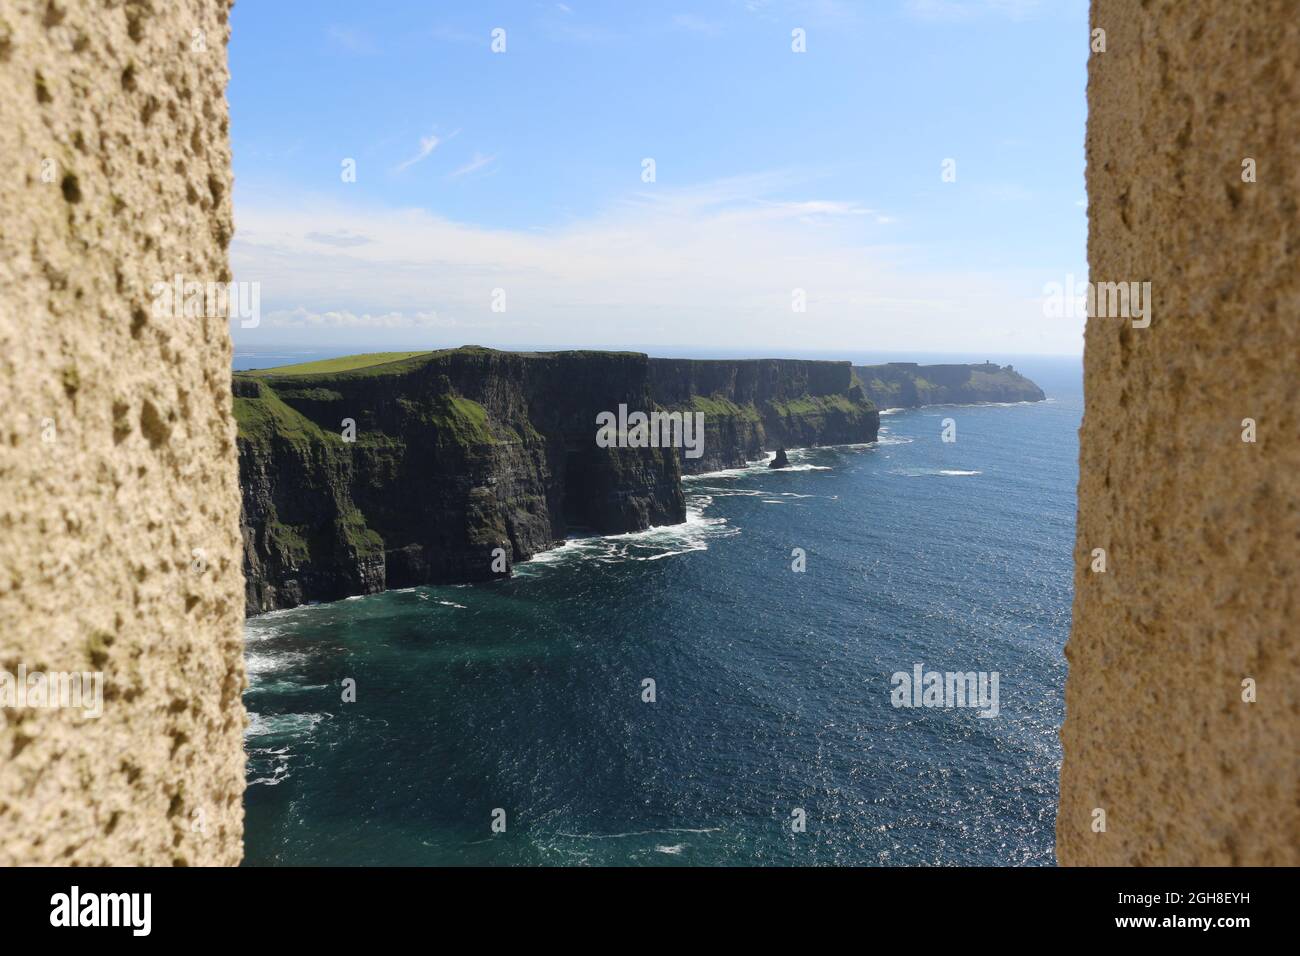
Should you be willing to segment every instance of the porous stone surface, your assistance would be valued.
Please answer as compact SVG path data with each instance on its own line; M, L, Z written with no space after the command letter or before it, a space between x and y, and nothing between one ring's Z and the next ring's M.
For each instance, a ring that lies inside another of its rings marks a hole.
M1299 250L1300 21L1290 0L1142 2L1093 0L1092 27L1105 30L1106 51L1090 55L1088 91L1087 176L1091 281L1151 281L1151 324L1140 329L1124 318L1091 317L1087 323L1073 626L1066 652L1069 664L1057 846L1060 863L1091 865L1260 865L1300 863L1300 803L1298 792L1300 653L1297 648L1296 572L1300 534L1300 437L1297 432L1300 289ZM1093 549L1106 549L1106 571L1093 572ZM1242 181L1245 159L1256 160L1257 182ZM1256 422L1257 441L1243 442L1243 419ZM1243 680L1255 681L1257 702L1243 702ZM1105 812L1105 832L1094 832L1095 810Z
M227 247L232 232L226 82L227 0L170 0L166 3L75 0L3 0L0 11L0 405L0 672L103 672L103 714L95 719L74 708L0 706L0 864L235 864L242 857L243 605L235 428L231 413L230 343L225 317L155 315L151 289L180 275L191 281L229 281Z

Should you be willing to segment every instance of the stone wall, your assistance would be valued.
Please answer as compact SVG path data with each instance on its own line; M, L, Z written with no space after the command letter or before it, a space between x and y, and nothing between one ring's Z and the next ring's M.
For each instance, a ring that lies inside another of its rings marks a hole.
M1092 27L1105 30L1106 51L1091 53L1088 89L1087 173L1090 278L1095 282L1150 281L1153 309L1146 329L1122 318L1090 317L1087 328L1073 631L1067 649L1069 665L1057 853L1063 864L1300 864L1300 805L1297 781L1300 669L1295 577L1300 537L1300 441L1297 434L1297 357L1300 353L1300 162L1300 19L1291 0L1223 3L1219 0L1093 0ZM1094 548L1106 551L1106 571L1094 571ZM1245 418L1255 421L1256 441L1243 441ZM1246 159L1254 160L1256 182L1243 181ZM1254 681L1256 701L1243 701L1247 681ZM1098 810L1105 812L1105 832L1094 830Z
M0 864L234 864L242 857L243 725L239 496L230 392L230 346L225 317L157 315L151 290L160 281L228 281L231 175L225 90L229 0L171 0L167 3L7 0L0 7L0 406L0 695L25 669L34 694L0 707ZM43 708L32 673L103 673L102 717L88 707Z

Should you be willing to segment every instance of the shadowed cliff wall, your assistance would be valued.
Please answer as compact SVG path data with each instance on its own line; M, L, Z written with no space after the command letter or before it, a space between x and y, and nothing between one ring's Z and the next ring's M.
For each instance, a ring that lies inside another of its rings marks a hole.
M87 708L0 705L0 864L233 864L242 855L242 592L237 473L230 391L230 346L225 317L155 316L151 288L180 274L193 282L225 281L231 225L226 89L227 0L171 0L167 3L5 0L0 10L0 342L0 620L0 677L26 672L103 674L102 717L84 717Z
M1295 358L1300 352L1300 313L1297 143L1300 139L1300 22L1293 2L1093 0L1092 28L1105 30L1106 50L1090 54L1087 149L1090 280L1151 282L1152 323L1140 329L1124 318L1091 317L1087 323L1073 629L1067 648L1069 664L1057 852L1063 864L1300 864L1297 610L1295 604L1300 475ZM1093 571L1093 549L1106 549L1106 571ZM1257 182L1242 181L1245 159L1255 160ZM1243 701L1243 680L1255 681L1257 702ZM1246 418L1256 422L1256 442L1242 441ZM1093 830L1098 810L1105 812L1105 832Z

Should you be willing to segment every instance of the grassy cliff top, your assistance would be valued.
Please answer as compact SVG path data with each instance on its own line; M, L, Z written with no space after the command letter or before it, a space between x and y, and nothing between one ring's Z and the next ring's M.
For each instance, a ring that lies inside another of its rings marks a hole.
M432 359L449 357L455 355L495 355L544 360L565 357L616 357L639 356L644 357L643 353L620 351L586 350L561 350L550 352L531 352L499 350L478 346L469 345L453 348L417 351L368 353L262 369L235 371L235 375L269 379L346 376L350 377L395 374L405 373Z
M912 407L933 404L1021 401L1042 401L1046 396L1038 386L1009 365L1001 366L988 362L981 364L941 364L893 363L853 367L854 374L870 398L882 407Z
M546 359L564 357L585 357L646 356L641 352L621 350L583 349L544 351L500 350L474 345L450 348L412 351L366 353L267 368L235 371L236 375L270 378L335 375L341 373L361 372L367 374L380 374L403 371L419 363L415 360L460 354L492 354L516 356L532 359ZM706 359L667 359L650 357L653 362L730 366L782 362L792 362L816 365L849 365L847 360L781 359L768 358Z
M361 354L263 369L250 370L236 373L257 376L298 376L335 373L369 368L401 361L418 356L433 354L429 351L412 351L408 352L384 352Z

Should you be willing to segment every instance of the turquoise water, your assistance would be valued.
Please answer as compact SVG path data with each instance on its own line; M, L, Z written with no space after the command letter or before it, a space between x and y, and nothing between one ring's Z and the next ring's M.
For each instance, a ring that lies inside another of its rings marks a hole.
M788 473L755 467L687 480L690 519L685 525L626 536L573 541L518 568L514 579L485 585L417 588L267 614L248 621L249 708L246 861L251 864L541 864L712 865L725 864L1052 864L1066 635L1069 627L1079 399L1077 362L1026 370L1052 398L1036 405L937 407L887 414L876 445L793 451ZM998 671L1000 714L983 720L971 709L893 707L890 676L919 662L929 671ZM957 442L939 440L945 418L956 420ZM793 548L806 552L806 572L791 571ZM356 681L356 703L340 701L346 678ZM642 701L644 678L655 680L656 702ZM505 810L505 833L490 829L496 808ZM791 829L795 809L806 813L806 832Z

